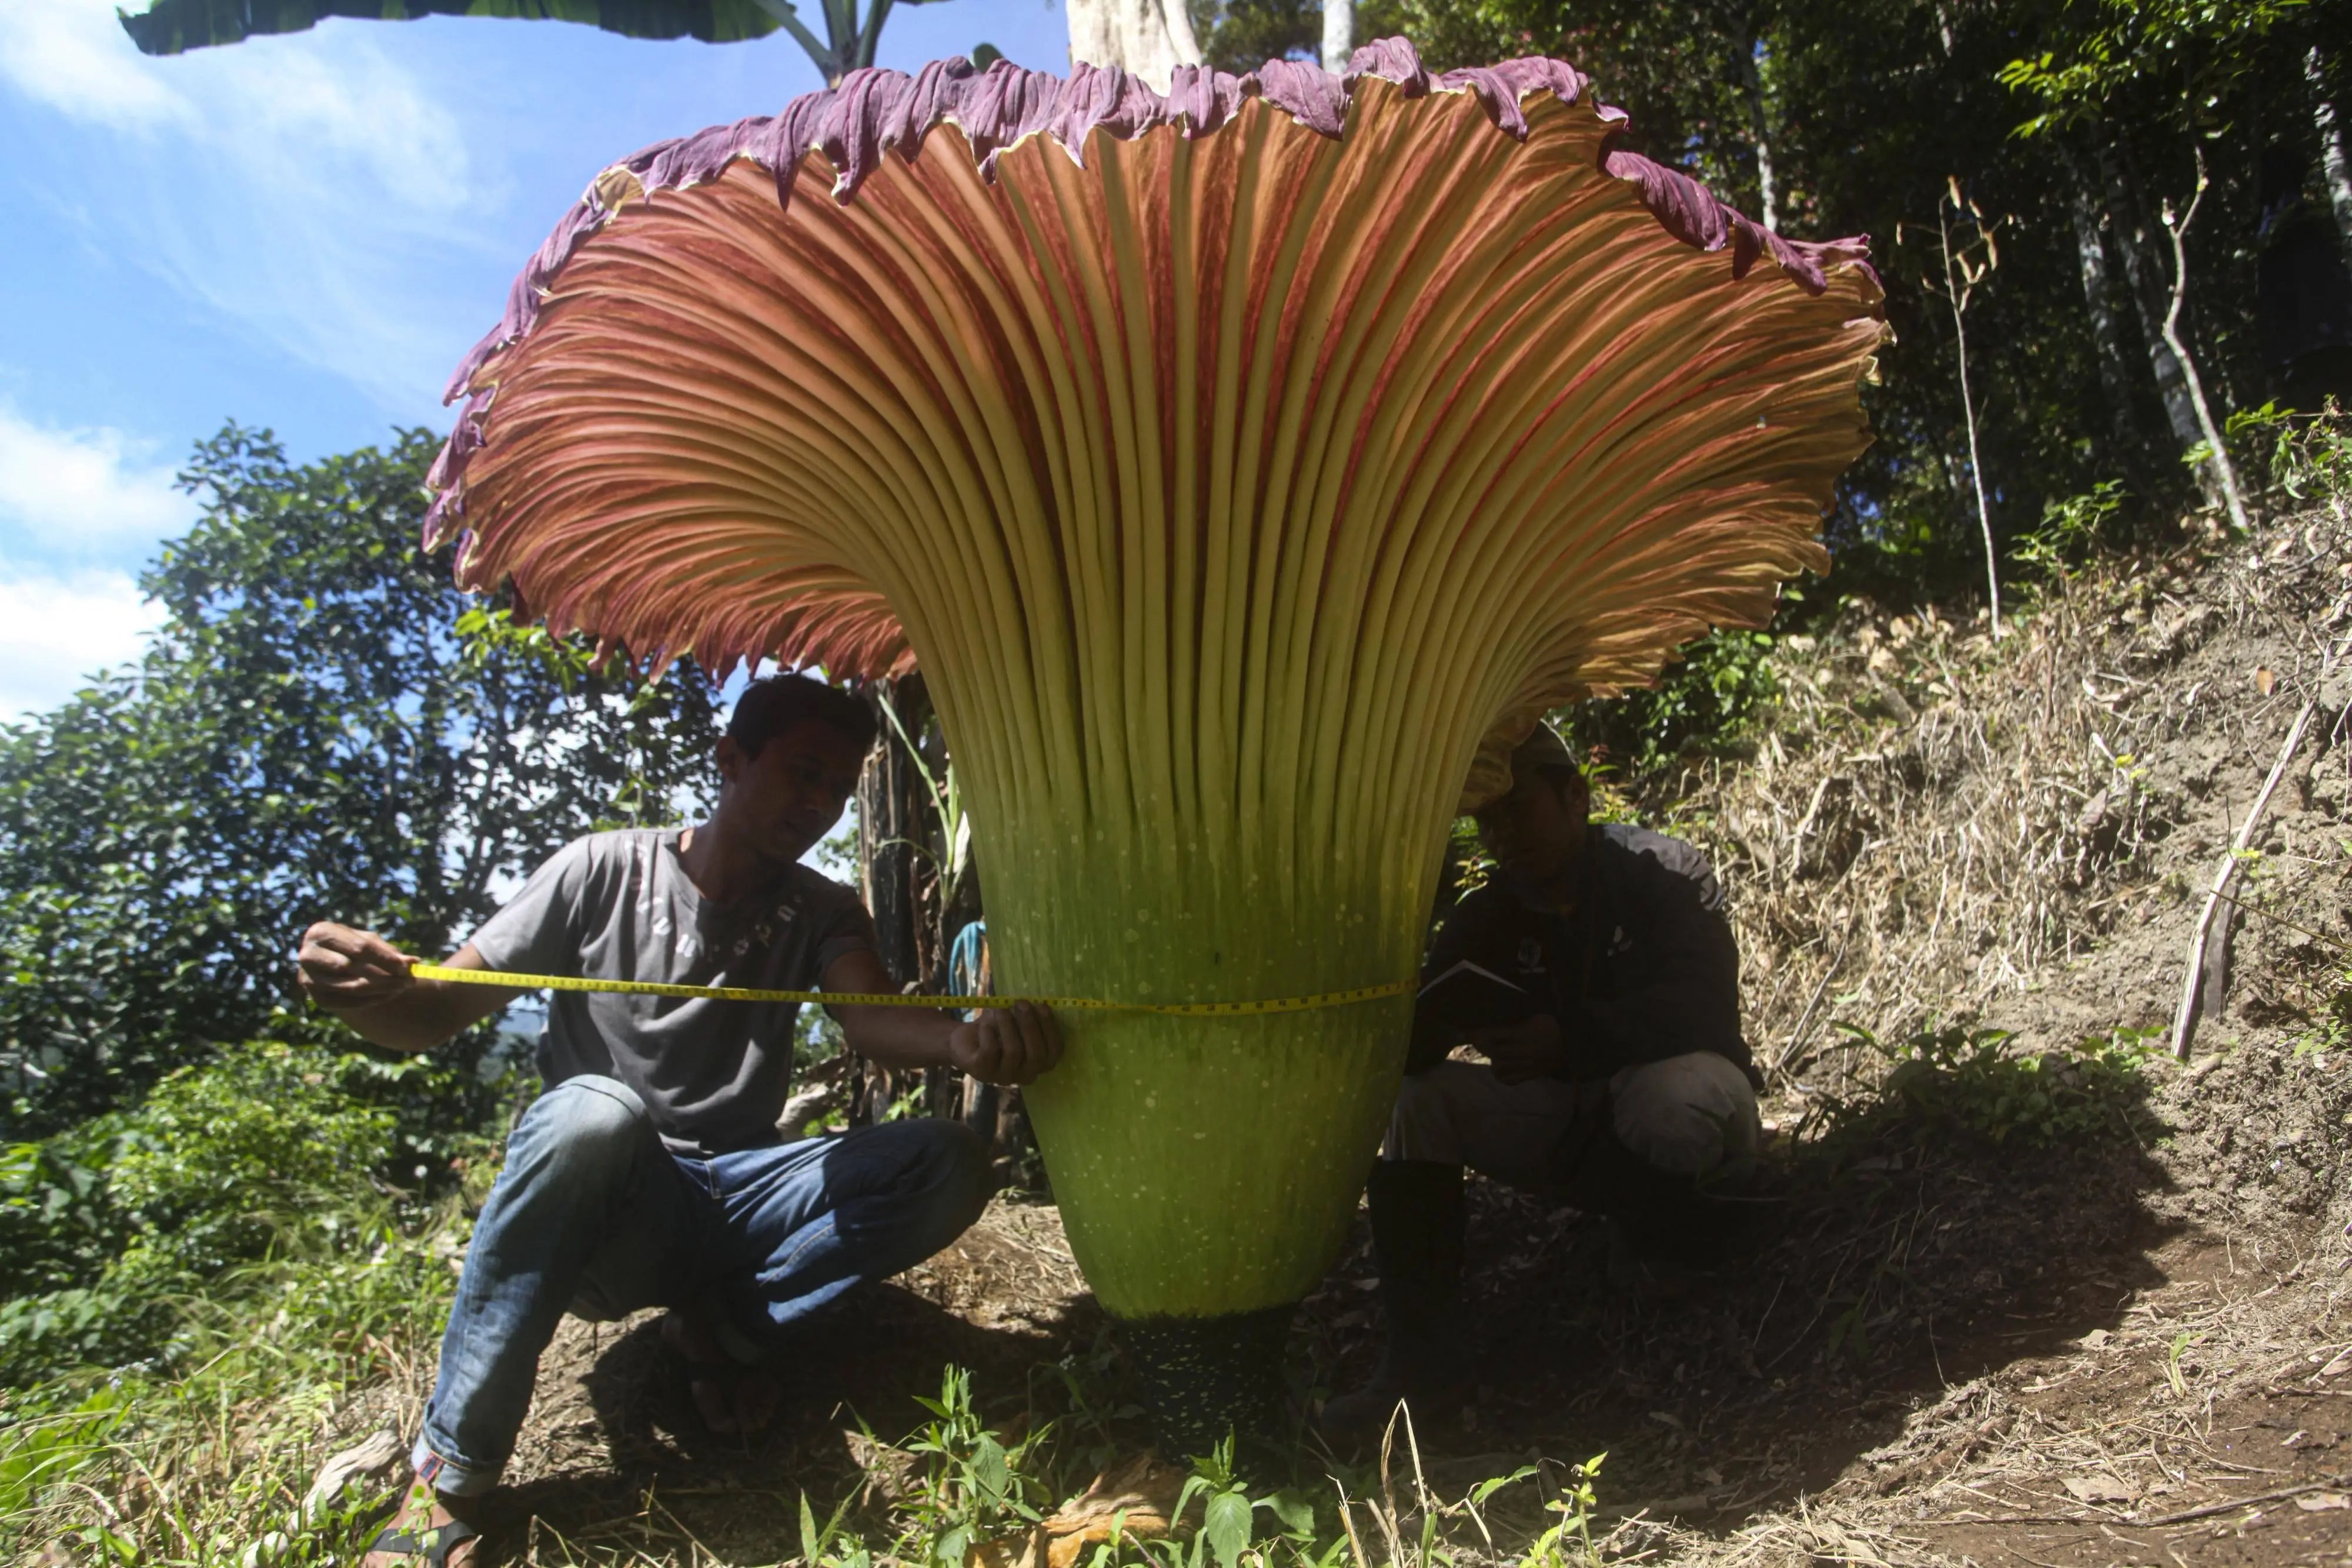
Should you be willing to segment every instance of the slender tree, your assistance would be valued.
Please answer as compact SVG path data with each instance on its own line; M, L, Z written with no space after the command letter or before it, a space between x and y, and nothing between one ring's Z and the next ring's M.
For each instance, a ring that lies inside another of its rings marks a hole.
M1967 314L1977 289L2000 263L1997 235L2001 220L1988 220L1977 204L1964 195L1958 176L1952 176L1937 206L1938 278L1929 286L1942 298L1952 321L1968 452L1968 468L1982 538L1991 636L1997 643L2002 635L1998 551L1984 479L1967 337ZM1964 231L1955 235L1955 219Z
M1765 46L1752 26L1738 30L1748 35L1734 54L1734 68L1745 97L1759 196L1759 216L1767 228L1777 228L1780 222L1766 91L1759 57Z
M2190 386L2193 369L2185 360L2186 341L2165 326L2171 310L2171 285L2164 277L2136 183L2129 179L2117 151L2109 148L2101 155L2109 193L2107 206L2150 370L2177 451L2186 455L2205 438ZM2225 507L2225 496L2209 466L2199 465L2196 478L2209 507Z
M2221 494L2233 528L2242 534L2251 531L2252 522L2232 459L2214 418L2195 363L2180 336L2180 320L2189 277L2185 238L2210 186L2200 148L2196 152L2196 182L2189 204L2177 218L2168 199L2163 206L2162 219L2174 256L2174 274L2168 306L2162 325L2163 338L2181 364L2186 386L2202 436L2204 461Z

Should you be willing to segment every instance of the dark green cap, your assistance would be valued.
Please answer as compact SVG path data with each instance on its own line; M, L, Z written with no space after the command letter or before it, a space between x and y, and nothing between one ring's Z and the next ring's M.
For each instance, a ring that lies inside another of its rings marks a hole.
M1578 760L1564 739L1546 723L1538 721L1527 737L1513 750L1509 761L1514 780L1550 768L1565 768L1580 772Z

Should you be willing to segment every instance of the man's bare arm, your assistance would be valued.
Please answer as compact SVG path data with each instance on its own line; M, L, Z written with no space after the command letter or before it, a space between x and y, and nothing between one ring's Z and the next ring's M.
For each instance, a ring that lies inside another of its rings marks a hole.
M495 1014L524 991L518 989L416 979L409 967L417 961L378 936L331 923L319 923L306 930L297 959L299 981L306 995L369 1041L394 1050L421 1053L439 1047L473 1024ZM481 970L489 967L470 943L446 961L448 967Z
M1051 1010L1024 1003L1011 1009L984 1009L978 1019L967 1023L946 1012L915 1008L843 1006L827 1009L841 1021L849 1048L869 1059L892 1069L950 1065L986 1082L1012 1085L1028 1082L1050 1070L1060 1059L1064 1044ZM881 994L897 990L876 953L863 949L844 955L828 967L822 978L823 988L832 992Z

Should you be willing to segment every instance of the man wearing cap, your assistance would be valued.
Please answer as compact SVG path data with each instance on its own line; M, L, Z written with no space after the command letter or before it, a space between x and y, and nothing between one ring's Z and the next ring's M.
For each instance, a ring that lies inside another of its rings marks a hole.
M1720 887L1702 854L1687 843L1636 827L1591 822L1584 777L1562 739L1542 724L1511 754L1512 788L1475 814L1496 874L1447 912L1427 956L1403 1086L1369 1186L1369 1207L1389 1339L1372 1382L1325 1406L1326 1434L1350 1443L1376 1434L1401 1399L1457 1404L1469 1369L1459 1310L1464 1256L1463 1168L1610 1217L1616 1265L1703 1266L1722 1249L1738 1209L1720 1196L1752 1160L1759 1139L1756 1074L1739 1027L1736 950ZM1486 1058L1485 1065L1451 1058L1465 1043Z
M801 1140L776 1127L790 1087L795 1004L555 991L538 1055L545 1090L522 1116L472 1236L414 1455L418 1485L367 1557L372 1568L420 1559L430 1568L457 1568L476 1548L478 1499L496 1487L531 1396L536 1364L565 1311L601 1320L665 1305L664 1339L687 1361L693 1398L714 1430L748 1433L771 1418L776 1396L766 1364L792 1352L802 1325L856 1284L908 1269L946 1245L977 1218L990 1191L985 1150L962 1123L916 1119ZM698 827L591 833L557 853L447 961L453 968L775 990L895 993L857 895L798 862L840 817L877 729L863 702L815 681L788 674L751 685L717 746L718 805ZM430 1051L504 1008L520 990L415 978L410 958L379 936L325 922L306 931L298 962L302 988L368 1040L401 1051ZM1051 1013L1025 1003L968 1021L926 1008L834 1006L851 1050L893 1069L951 1066L990 1083L1023 1084L1054 1067L1062 1044Z

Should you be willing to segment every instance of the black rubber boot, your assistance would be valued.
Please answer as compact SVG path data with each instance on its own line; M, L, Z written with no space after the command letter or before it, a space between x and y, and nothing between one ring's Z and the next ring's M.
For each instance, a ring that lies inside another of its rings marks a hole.
M1737 1184L1673 1174L1650 1166L1626 1147L1605 1118L1576 1146L1563 1148L1564 1166L1556 1172L1557 1192L1563 1200L1588 1213L1606 1216L1610 1224L1612 1281L1622 1285L1660 1285L1668 1295L1696 1285L1723 1268L1748 1221L1750 1206L1738 1200Z
M1339 1452L1357 1451L1377 1442L1401 1401L1413 1407L1418 1420L1461 1403L1469 1384L1470 1354L1463 1332L1461 1301L1466 1223L1461 1166L1433 1162L1382 1160L1375 1166L1368 1187L1370 1215L1387 1332L1383 1358L1370 1383L1327 1401L1318 1423L1326 1440Z

